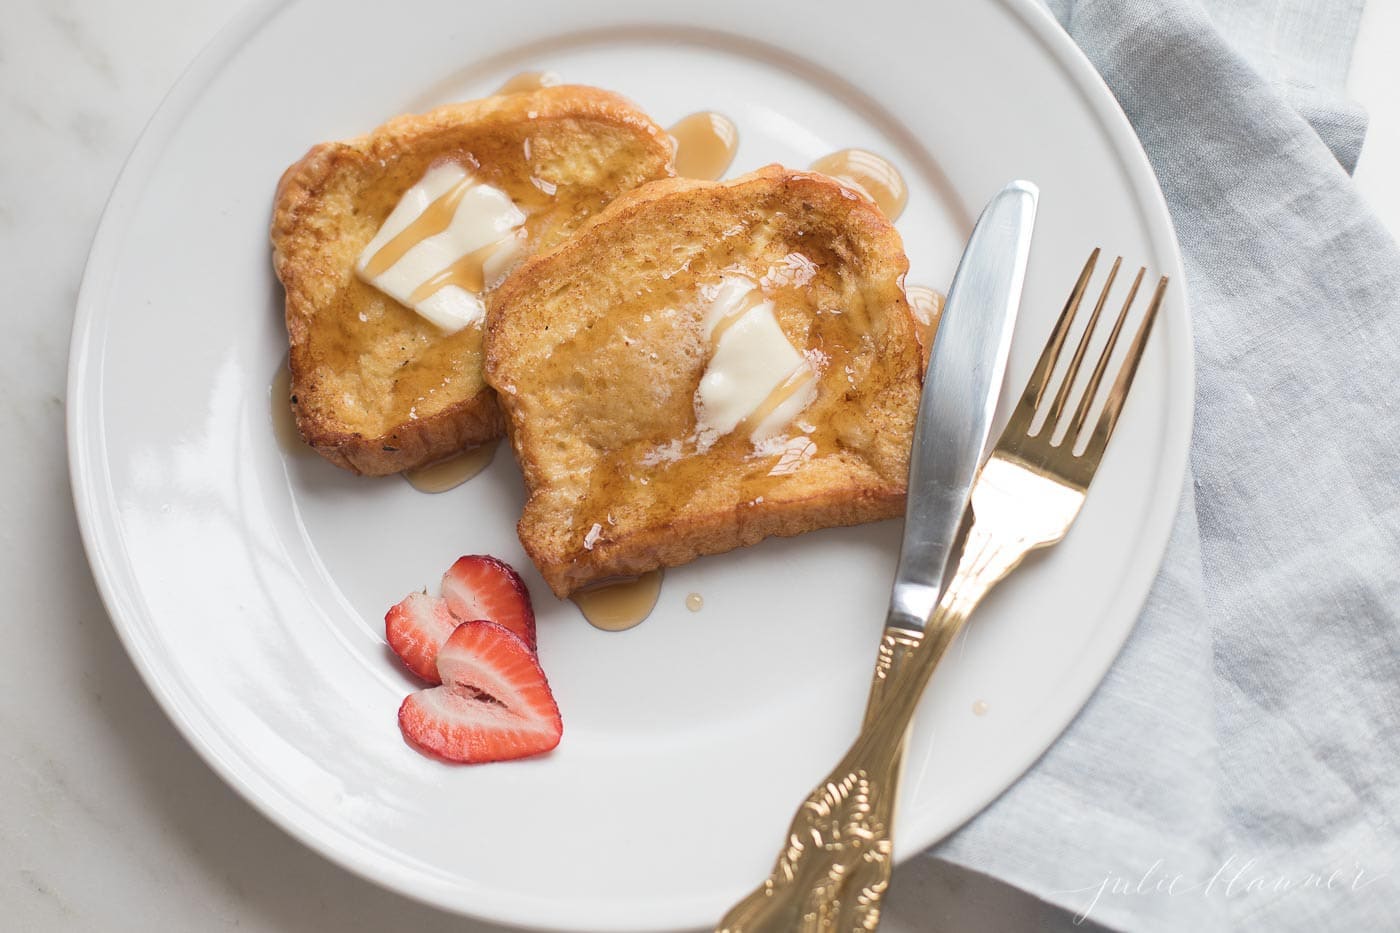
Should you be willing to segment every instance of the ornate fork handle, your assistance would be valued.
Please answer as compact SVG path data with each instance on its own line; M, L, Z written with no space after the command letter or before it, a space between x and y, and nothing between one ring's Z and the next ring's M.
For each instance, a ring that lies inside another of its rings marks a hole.
M892 866L892 820L905 736L921 694L941 656L986 593L1034 549L1062 540L1078 515L1118 419L1169 282L1161 277L1096 421L1087 418L1146 269L1138 271L1077 406L1065 407L1121 261L1116 259L1040 429L1034 426L1099 254L1096 248L1086 263L1009 421L971 490L973 521L954 578L922 632L886 626L861 732L837 768L809 796L792 822L787 842L770 877L728 913L717 929L731 933L773 933L875 930Z
M881 641L861 733L835 769L815 788L797 811L771 876L732 909L716 928L721 933L813 933L817 931L870 931L878 927L881 901L892 871L892 822L905 736L922 693L940 659L982 597L1017 564L1032 546L987 532L974 522L955 576L923 632L887 626Z

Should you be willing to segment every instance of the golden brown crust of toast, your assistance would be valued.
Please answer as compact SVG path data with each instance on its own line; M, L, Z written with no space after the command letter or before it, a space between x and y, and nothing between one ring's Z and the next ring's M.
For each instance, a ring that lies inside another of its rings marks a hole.
M357 139L317 145L284 173L277 188L271 228L274 268L285 289L292 405L301 436L327 460L359 473L383 475L413 468L499 436L505 424L493 393L482 380L479 328L444 336L429 322L356 278L354 261L401 196L436 160L455 159L478 163L474 173L504 190L526 210L530 249L547 250L618 195L642 183L670 175L671 147L665 132L623 97L591 87L559 86L446 106L424 114L400 116Z
M518 530L523 544L555 594L563 597L599 579L636 574L779 536L897 516L902 512L922 361L901 280L908 267L898 234L875 206L826 176L771 167L724 183L672 179L654 182L619 198L559 247L528 260L499 290L487 316L486 377L499 396L529 496ZM791 444L811 440L817 453L784 474L771 475L782 455L756 449L737 431L706 452L693 454L680 439L695 429L693 398L709 354L696 287L717 280L723 271L745 271L762 280L781 326L797 347L825 353L818 397L790 427ZM689 451L672 463L659 454L671 443Z

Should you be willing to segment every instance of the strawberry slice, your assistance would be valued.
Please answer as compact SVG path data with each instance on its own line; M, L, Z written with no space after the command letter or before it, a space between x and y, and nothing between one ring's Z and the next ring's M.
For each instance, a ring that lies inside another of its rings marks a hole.
M558 746L563 728L559 711L546 679L530 647L521 638L500 625L486 621L463 622L437 653L437 667L443 684L408 696L399 709L399 723L405 739L416 748L451 762L482 763L526 757L549 751Z
M536 650L536 625L528 591L519 575L507 564L493 557L480 555L470 555L459 558L443 576L441 591L450 611L462 622L481 620L493 621L519 636L532 651Z
M385 618L386 637L391 648L413 673L432 684L442 683L437 668L437 658L440 648L449 638L461 621L451 613L445 600L419 592L410 595L387 612Z

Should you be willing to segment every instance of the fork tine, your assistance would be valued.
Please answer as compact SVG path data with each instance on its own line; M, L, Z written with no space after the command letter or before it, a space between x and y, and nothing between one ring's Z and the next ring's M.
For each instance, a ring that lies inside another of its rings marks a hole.
M1141 267L1133 281L1104 347L1065 434L1065 439L1073 449L1087 418L1122 329L1146 271L1145 267Z
M1076 314L1101 250L1096 246L1089 256L1047 342L1032 374L1028 380L1021 399L1013 415L1013 421L1021 422L1018 426L1022 433L1030 434L1029 429L1042 399L1050 377Z
M1044 424L1044 429L1049 430L1053 439L1054 430L1064 410L1069 394L1073 387L1078 371L1119 270L1122 260L1121 255L1114 260L1099 297L1073 354L1062 383L1053 401Z
M1143 354L1146 342L1162 302L1169 279L1164 275L1159 280L1141 324L1128 350L1127 356L1105 403L1104 409L1097 423L1083 456L1095 465L1101 457L1115 426Z

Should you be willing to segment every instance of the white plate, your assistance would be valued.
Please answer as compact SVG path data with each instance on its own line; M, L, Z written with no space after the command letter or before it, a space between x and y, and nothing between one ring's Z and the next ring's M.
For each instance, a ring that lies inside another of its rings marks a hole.
M629 94L664 123L710 107L732 116L743 134L735 172L776 160L800 166L835 148L866 146L903 166L913 194L900 226L914 263L909 282L946 283L975 207L1013 176L1040 183L1043 205L1009 380L1019 386L1083 258L1095 243L1177 278L1126 415L1091 498L1069 540L995 592L936 677L916 724L899 815L898 854L908 856L950 832L1001 792L1053 741L1095 687L1132 627L1161 557L1183 477L1193 390L1189 331L1174 235L1149 166L1114 100L1068 40L1032 1L922 4L875 0L831 11L731 0L668 7L645 0L479 6L448 0L400 0L367 16L323 0L281 7L262 3L219 37L177 85L131 157L102 220L81 293L72 349L69 429L76 500L92 565L118 630L146 682L183 733L221 775L276 822L329 857L375 881L454 911L525 925L586 930L703 926L766 873L795 803L837 758L857 727L897 547L898 522L780 540L669 572L654 618L628 634L602 634L548 595L513 535L523 490L507 453L477 480L444 496L422 496L398 479L356 479L312 457L283 454L269 425L269 385L285 350L280 290L270 272L266 232L272 190L281 170L315 141L357 134L393 114L487 91L515 71L544 67ZM475 768L444 767L409 750L399 737L394 710L413 687L382 644L382 612L466 552L492 552L524 569L540 614L540 653L567 723L560 749L539 760ZM706 599L699 614L682 604L692 590Z

